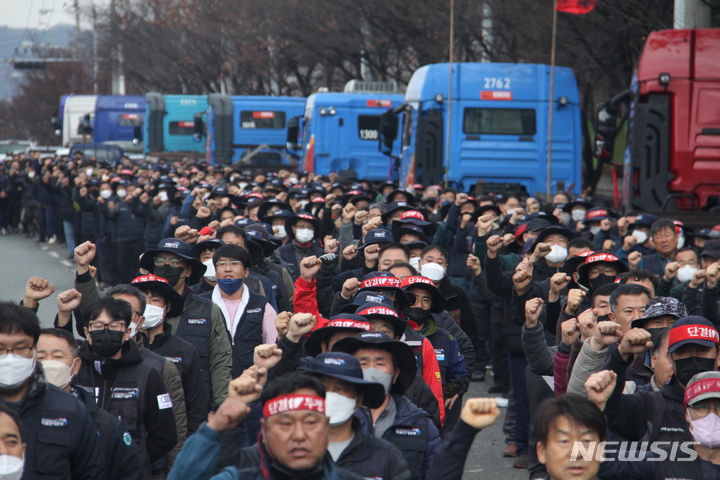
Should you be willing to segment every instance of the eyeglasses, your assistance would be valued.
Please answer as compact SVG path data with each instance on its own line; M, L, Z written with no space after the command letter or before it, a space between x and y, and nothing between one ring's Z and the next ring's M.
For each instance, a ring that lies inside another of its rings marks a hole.
M18 356L26 358L30 358L32 355L33 347L27 346L23 347L17 347L9 349L0 348L0 358L4 358L8 353L12 353L16 356Z
M237 268L242 265L244 264L240 261L234 260L236 261L220 261L216 263L216 268L222 268L228 265L228 264L233 268Z
M589 270L589 275L600 275L601 273L607 275L612 276L616 276L617 274L617 270L615 267L611 266L606 266L608 267L593 267L593 268Z
M91 331L102 331L106 329L113 331L125 331L126 327L125 323L119 322L114 322L107 324L97 321L99 322L93 322L88 324L88 329Z
M716 405L713 407L707 404L696 404L688 406L694 411L697 416L701 418L705 417L709 414L711 410L717 415L720 416L720 404Z
M169 260L163 257L154 257L154 265L157 267L162 267L169 263L171 268L179 268L184 265L184 261L180 259L176 258L169 259Z
M132 310L131 310L134 315L138 317L143 316L143 313L138 311Z

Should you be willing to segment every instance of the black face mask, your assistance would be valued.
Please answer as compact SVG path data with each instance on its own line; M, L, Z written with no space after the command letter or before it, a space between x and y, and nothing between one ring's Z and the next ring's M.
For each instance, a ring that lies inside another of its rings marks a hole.
M407 317L414 322L419 325L423 325L431 315L429 311L416 307L412 307L405 310L404 312Z
M181 267L172 267L167 264L159 268L157 265L154 269L154 275L161 277L166 279L171 286L175 287L179 281L182 273L184 269Z
M90 331L90 338L93 342L89 346L92 351L97 355L106 358L111 357L117 353L122 347L124 342L123 340L125 332L121 331L115 331L107 329L100 331Z
M605 315L597 317L597 322L610 321L609 316L608 314Z
M713 371L715 370L715 359L698 357L693 356L687 358L674 360L675 366L675 378L684 385L686 385L694 375L702 372Z
M273 459L270 464L270 468L273 474L273 477L279 480L288 480L292 479L305 480L321 480L324 475L324 465L322 460L315 466L304 470L294 469L281 464Z
M593 279L589 280L590 285L594 291L605 285L610 284L614 282L617 277L603 274L601 274Z

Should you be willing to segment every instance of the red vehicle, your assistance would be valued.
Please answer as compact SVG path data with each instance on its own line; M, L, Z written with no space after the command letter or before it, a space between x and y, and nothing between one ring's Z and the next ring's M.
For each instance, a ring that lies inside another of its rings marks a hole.
M598 158L612 158L612 149L607 147L614 142L617 107L629 99L629 165L627 157L625 162L626 188L626 207L647 210L709 210L720 205L720 28L688 30L667 30L654 32L649 35L638 63L636 77L630 90L617 96L599 108L596 148Z

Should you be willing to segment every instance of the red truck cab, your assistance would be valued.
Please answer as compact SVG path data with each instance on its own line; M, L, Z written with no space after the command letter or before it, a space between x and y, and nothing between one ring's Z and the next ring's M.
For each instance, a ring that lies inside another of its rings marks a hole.
M670 209L684 210L707 209L720 205L720 28L715 29L669 30L652 32L648 37L638 64L636 88L632 110L631 137L631 152L633 204L645 210L659 210L664 203Z

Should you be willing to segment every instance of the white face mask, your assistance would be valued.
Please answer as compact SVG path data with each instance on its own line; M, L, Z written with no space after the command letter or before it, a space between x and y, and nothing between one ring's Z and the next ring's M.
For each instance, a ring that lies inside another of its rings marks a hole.
M570 222L572 218L570 214L566 212L563 212L561 216L561 223L564 225L568 225Z
M571 213L572 219L576 222L581 222L585 220L586 216L586 211L583 209L573 209Z
M413 257L415 258L410 258L410 259L409 263L418 271L420 271L421 267L420 268L421 261L421 257Z
M563 247L559 245L552 245L550 253L545 257L546 261L553 263L558 263L563 262L567 258L568 252L567 248Z
M13 353L7 353L4 357L0 358L0 389L7 390L11 390L20 386L23 382L29 378L33 371L35 366L35 353L33 350L33 356L28 358L17 356Z
M89 177L93 175L93 169L91 168L87 168L85 174Z
M313 240L314 236L314 230L310 229L297 229L296 234L295 232L295 237L298 242L303 244L308 243Z
M241 190L245 190L245 189L248 185L248 183L246 182L240 182L239 184L238 182L238 186Z
M137 333L137 323L133 322L132 321L128 328L129 334L129 338L134 338L134 337Z
M20 480L23 474L24 462L24 457L21 458L7 454L0 454L0 480Z
M165 191L160 191L158 195L160 199L161 202L165 202L169 200L168 193Z
M301 200L299 201L301 208L303 208L310 202L307 200Z
M46 380L53 385L57 386L58 388L65 389L69 384L72 378L72 370L77 359L73 359L73 363L69 366L64 362L57 360L48 359L40 362L43 368Z
M638 230L633 230L632 235L636 240L638 245L640 245L644 244L647 240L648 236L646 232Z
M123 189L118 189L116 193L119 198L123 198L126 197L127 193L127 191Z
M110 190L103 190L100 192L100 196L104 199L107 199L111 197L112 195L112 191Z
M164 308L149 304L147 304L144 313L145 320L143 324L143 330L149 330L159 325L163 322L164 318L165 312Z
M424 263L421 268L420 274L425 277L426 277L435 282L442 280L445 274L445 269L440 265L436 263Z
M36 174L35 173L34 171L30 171L29 173L28 171L28 177L32 179L33 178L34 178Z
M105 174L104 176L103 174L101 178L103 182L107 182L110 178L109 175Z
M356 398L349 398L334 392L327 392L325 398L325 411L326 415L329 419L330 426L339 425L345 423L354 414L356 407Z
M696 419L690 421L692 427L691 432L695 441L706 448L715 449L720 446L720 417L716 414L712 412L705 417Z
M681 235L681 236L678 237L677 247L675 248L679 249L684 247L685 243L685 237Z
M207 268L204 274L204 277L208 280L213 282L216 281L216 270L212 260L212 258L211 258L204 262L203 263Z
M686 265L678 269L677 274L677 278L679 282L683 283L687 281L691 280L694 274L698 269L689 265Z
M507 209L506 212L507 215L513 215L515 213L516 209Z
M592 226L594 227L590 227L589 231L594 235L596 235L601 231L601 227L599 226Z
M287 237L287 233L283 224L279 226L273 226L273 231L275 236L280 239L283 240Z

